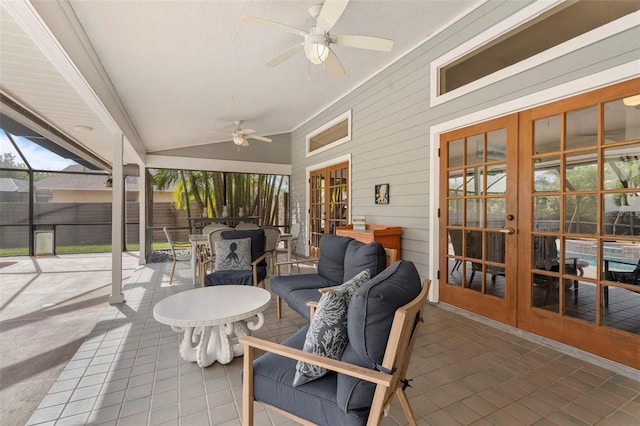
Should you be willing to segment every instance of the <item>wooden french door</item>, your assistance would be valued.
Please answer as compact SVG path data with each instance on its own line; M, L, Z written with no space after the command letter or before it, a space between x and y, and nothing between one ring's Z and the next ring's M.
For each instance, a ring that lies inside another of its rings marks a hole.
M349 217L348 204L349 174L349 163L345 162L318 169L310 172L309 192L310 196L309 224L310 228L310 256L319 256L319 242L323 234L335 233L337 226L347 225Z
M440 296L442 301L515 326L516 312L517 222L517 116L513 115L441 135L440 145L440 163L441 167L440 238L441 243L440 256Z
M640 78L522 112L520 116L520 247L518 314L518 327L630 366L640 369L640 280L634 270L640 267L640 133L640 106L632 99L640 93Z
M440 141L440 293L442 301L635 368L640 368L640 98L640 78L442 135Z

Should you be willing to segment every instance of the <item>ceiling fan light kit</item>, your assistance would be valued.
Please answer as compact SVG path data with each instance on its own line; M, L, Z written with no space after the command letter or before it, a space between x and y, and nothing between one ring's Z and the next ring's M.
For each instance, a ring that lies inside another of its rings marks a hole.
M238 132L234 132L233 135L232 134L234 144L241 146L245 143L246 143L246 140L243 135L239 134Z
M236 127L231 133L231 140L238 148L243 147L248 147L249 145L248 139L253 139L258 140L264 142L271 143L273 139L263 136L257 135L254 130L250 129L243 129L241 126L243 122L242 120L233 121ZM228 142L228 140L224 141L217 141L212 143L217 143Z
M304 51L307 58L310 62L317 65L321 64L325 62L329 54L329 42L326 35L322 34L310 34L305 37Z
M349 0L329 0L324 3L314 5L309 9L309 13L317 23L307 31L281 23L247 15L242 20L247 23L258 24L285 31L303 37L305 42L299 43L288 49L267 63L268 67L278 65L302 50L310 63L317 65L324 64L326 70L335 76L345 75L345 71L340 61L330 46L332 44L355 48L386 52L390 52L394 44L392 40L377 37L354 35L344 35L332 36L328 33L344 12Z

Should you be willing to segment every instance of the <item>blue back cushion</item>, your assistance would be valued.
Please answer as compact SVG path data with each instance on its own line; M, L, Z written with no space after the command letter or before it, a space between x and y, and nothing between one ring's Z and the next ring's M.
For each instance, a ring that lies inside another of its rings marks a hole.
M412 262L399 260L359 288L351 299L348 309L348 317L347 326L349 341L341 360L372 369L382 363L395 312L399 308L405 305L419 295L422 287L419 275ZM337 384L337 403L344 411L371 407L375 385L338 373Z
M264 231L261 229L249 229L245 230L235 230L225 231L221 233L222 239L234 239L251 238L251 260L252 262L259 257L264 254L265 242ZM266 266L266 260L262 260L259 264L261 266Z
M386 267L386 253L381 243L373 242L366 244L356 240L353 240L349 242L345 255L344 264L344 275L342 281L346 282L364 270L368 268L371 276L372 277L383 271Z
M344 282L344 272L345 256L348 245L353 239L349 237L339 236L332 234L325 234L321 237L320 244L320 250L321 254L318 264L318 273L322 276L338 283Z

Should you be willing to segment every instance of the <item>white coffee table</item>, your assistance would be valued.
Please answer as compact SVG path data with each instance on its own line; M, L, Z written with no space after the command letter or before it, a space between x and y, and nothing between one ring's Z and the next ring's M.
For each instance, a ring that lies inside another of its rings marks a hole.
M176 332L185 332L179 350L182 357L185 361L197 362L200 367L206 367L217 361L223 364L231 362L235 356L243 355L243 347L236 341L239 336L250 335L251 331L260 329L264 323L263 311L267 308L271 298L270 292L258 287L242 285L223 285L187 290L166 298L154 305L153 316L158 322L169 325Z

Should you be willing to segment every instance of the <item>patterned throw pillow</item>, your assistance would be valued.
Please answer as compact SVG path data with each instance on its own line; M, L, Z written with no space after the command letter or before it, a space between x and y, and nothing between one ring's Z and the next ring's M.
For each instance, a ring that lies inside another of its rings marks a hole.
M304 351L339 360L348 342L347 327L347 312L350 299L360 286L370 280L370 271L366 269L334 290L324 293L319 300L317 308L308 330L303 348ZM296 367L296 372L292 386L299 386L321 377L327 373L327 369L298 360Z
M215 251L216 255L215 266L215 270L247 270L251 269L251 238L246 238L242 239L232 239L215 241Z

